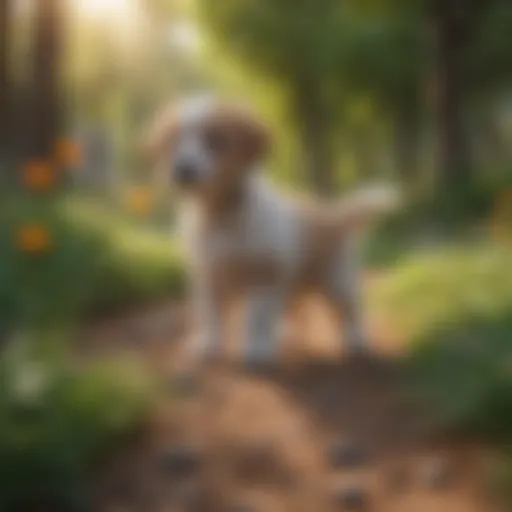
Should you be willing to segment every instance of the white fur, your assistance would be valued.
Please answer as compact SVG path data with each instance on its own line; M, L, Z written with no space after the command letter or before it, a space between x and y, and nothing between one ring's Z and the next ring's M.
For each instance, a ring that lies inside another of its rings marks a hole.
M260 258L274 261L279 269L280 281L270 286L247 291L248 308L244 336L246 340L246 359L252 361L274 359L276 354L276 328L287 297L286 292L295 277L301 262L302 231L293 202L283 200L261 175L253 174L249 180L246 201L241 209L224 224L218 225L214 230L204 229L208 222L197 203L189 202L183 209L182 227L195 280L193 289L194 301L198 308L199 323L209 325L196 338L191 349L207 355L217 350L222 333L217 320L220 312L216 311L218 299L210 288L212 273L217 264L230 265L233 260Z
M212 174L212 170L210 154L202 138L200 130L203 120L209 115L214 105L213 98L208 95L204 95L191 98L187 101L180 105L178 113L178 121L181 127L182 134L178 143L172 152L171 159L171 169L183 164L188 165L192 167L198 175L198 179L205 180L211 179Z
M188 128L200 125L212 110L215 104L215 99L209 94L200 95L191 97L181 103L179 107L178 116L181 126Z
M243 203L226 218L212 222L202 204L192 198L186 199L182 209L181 230L184 237L192 273L192 301L195 315L196 333L191 347L195 354L202 356L217 351L222 337L220 297L215 284L215 272L218 267L229 268L238 261L251 260L271 261L277 269L279 278L245 291L248 309L244 329L246 359L250 362L261 362L275 359L278 322L294 282L300 278L299 273L308 254L307 237L304 227L304 214L295 201L277 192L260 173L255 170L248 175ZM357 350L362 347L365 339L360 312L359 295L360 288L356 236L351 232L335 246L336 254L329 267L322 269L323 285L327 294L345 311L346 340L351 348ZM202 147L198 129L211 111L212 103L209 97L194 100L183 105L179 114L183 134L175 151L175 158L192 158L206 173L209 167L207 148ZM355 196L342 204L341 209L336 215L347 219L347 224L362 217L390 209L397 204L396 191L389 187L375 187Z
M217 226L215 230L204 230L204 226L207 222L200 208L193 200L187 203L183 209L182 230L186 237L191 260L203 266L223 260L242 257L257 257L273 259L283 270L283 282L291 279L300 262L301 230L293 203L285 200L276 193L262 176L254 174L250 179L247 189L247 198L242 209L224 223Z
M250 178L247 200L242 209L226 223L211 230L205 228L207 221L197 204L189 203L184 209L183 227L194 278L193 294L199 324L203 327L197 331L195 341L190 348L199 355L207 355L217 351L222 334L219 318L222 313L218 308L218 298L210 287L212 281L211 274L217 263L223 262L229 265L231 260L247 257L253 257L270 259L278 264L281 279L270 286L261 287L247 291L247 315L244 325L245 359L250 362L262 362L276 359L277 353L277 327L289 294L290 286L295 281L306 251L302 219L294 201L282 196L262 177L256 174ZM350 349L357 351L363 347L365 340L359 301L360 282L357 237L352 237L339 244L339 252L332 267L325 269L326 292L345 309L345 339Z

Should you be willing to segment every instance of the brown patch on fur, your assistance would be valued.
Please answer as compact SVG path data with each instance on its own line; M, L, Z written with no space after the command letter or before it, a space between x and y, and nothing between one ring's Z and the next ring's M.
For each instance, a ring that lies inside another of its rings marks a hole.
M227 143L227 151L222 156L230 160L226 167L237 168L240 172L249 169L266 156L270 149L270 136L266 127L248 110L240 106L227 104L218 104L204 126L205 132L209 132L223 137Z
M307 250L304 258L302 272L302 278L307 286L313 286L319 283L317 282L324 278L326 271L332 264L335 258L340 257L339 250L343 243L343 239L349 235L341 219L332 215L330 210L319 205L307 205L302 210L302 221L305 232L306 239L304 245Z
M270 152L271 140L269 131L252 112L240 105L219 102L213 106L210 114L204 120L200 132L206 144L211 146L210 150L213 161L214 177L209 183L203 185L193 193L204 205L211 217L221 216L233 210L242 201L247 174ZM157 165L170 158L173 145L181 132L176 108L172 105L163 109L146 131L143 142L144 150Z
M275 262L270 259L258 258L233 258L227 262L215 265L212 273L214 276L216 288L220 290L224 294L230 294L242 292L244 289L271 284L277 282L281 274L281 270Z
M330 215L328 210L311 206L302 211L302 225L306 236L302 247L304 251L301 265L294 284L293 298L299 299L304 296L324 288L328 268L334 263L335 259L341 257L339 250L342 246L346 237L350 236L338 219ZM215 287L223 294L229 295L243 293L245 289L280 283L283 273L283 268L273 258L263 258L259 256L240 256L233 255L229 259L215 265L212 271L215 282ZM215 222L215 217L208 220Z
M230 205L237 203L243 194L247 175L258 163L263 160L270 150L270 136L268 130L253 114L239 106L226 104L218 104L210 116L206 119L202 128L204 139L213 143L214 173L215 177L204 198L208 204L211 214L219 213L228 210Z

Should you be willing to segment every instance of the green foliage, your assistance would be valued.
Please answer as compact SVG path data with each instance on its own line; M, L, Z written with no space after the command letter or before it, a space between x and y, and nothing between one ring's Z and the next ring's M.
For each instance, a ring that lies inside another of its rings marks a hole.
M135 302L158 298L165 294L178 295L183 289L185 278L180 259L171 241L166 234L152 233L142 227L130 224L112 210L78 197L54 199L37 199L26 196L17 195L4 199L3 215L0 222L0 316L7 328L42 328L75 321L88 311L101 311ZM21 228L34 224L44 226L49 232L49 248L39 252L23 251L17 241Z
M389 317L397 332L409 340L411 351L409 365L411 384L433 406L433 415L443 426L462 428L473 433L481 433L491 436L509 436L512 431L512 404L510 400L512 388L512 375L510 368L512 353L512 276L508 270L512 253L510 247L496 247L488 244L476 247L468 245L442 249L409 257L376 284L372 298L376 310Z
M472 93L477 96L485 96L506 91L512 82L512 48L510 44L510 28L512 21L512 4L505 2L494 1L489 4L476 28L474 36L471 40L467 54L466 70Z
M201 4L206 25L212 28L216 36L225 42L243 60L248 59L255 66L269 74L275 74L288 81L309 76L313 79L325 73L333 73L335 68L335 58L339 37L339 24L342 11L341 4L334 0L319 3L310 1L295 3L285 0L270 1L266 0L257 2L252 0L236 1L228 1L221 4L212 0L204 0ZM324 28L318 31L319 25Z
M487 462L486 467L487 471L485 477L487 488L492 496L496 497L498 504L502 506L502 510L510 510L512 503L512 450L509 443L505 448L501 448L498 453L492 453Z
M152 385L136 366L119 362L96 364L88 367L70 369L51 358L29 357L11 353L1 359L0 414L0 509L5 511L24 506L47 506L52 510L89 511L87 482L92 468L135 431L147 412Z
M412 358L409 369L412 383L420 394L432 406L435 417L439 424L445 427L458 429L468 433L486 436L494 441L510 440L512 429L512 375L511 371L512 351L512 310L482 317L467 318L465 322L434 332L422 339Z
M353 93L364 91L372 96L384 110L398 108L405 104L412 109L419 101L419 93L422 79L425 74L429 62L425 39L421 29L422 20L414 9L388 10L367 15L363 17L346 14L343 30L343 39L338 60L342 77Z
M510 190L512 183L512 174L507 170L496 176L488 177L484 176L474 180L466 186L455 189L439 189L434 192L416 194L411 193L406 197L404 206L397 214L388 218L379 226L368 247L368 258L374 264L386 264L408 255L412 249L421 249L461 240L470 239L492 231L492 222L500 222L496 215L499 201L504 191ZM510 218L502 220L510 222Z

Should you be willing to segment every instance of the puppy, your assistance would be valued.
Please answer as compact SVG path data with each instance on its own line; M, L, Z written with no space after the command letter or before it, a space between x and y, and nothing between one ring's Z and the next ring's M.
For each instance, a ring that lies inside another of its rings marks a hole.
M251 112L237 104L210 97L190 98L175 109L166 109L152 125L146 139L146 146L156 162L160 175L169 180L182 198L181 225L191 271L191 295L196 326L191 347L195 356L202 358L217 355L223 332L223 311L226 300L232 293L244 293L247 308L244 324L244 358L249 365L272 363L277 357L277 331L278 321L287 303L294 294L306 287L320 289L344 318L344 339L353 352L364 351L365 342L360 309L360 291L357 246L360 230L373 218L397 206L397 195L394 189L387 187L362 191L334 205L317 205L285 196L279 192L265 179L261 167L271 148L271 138L265 127Z

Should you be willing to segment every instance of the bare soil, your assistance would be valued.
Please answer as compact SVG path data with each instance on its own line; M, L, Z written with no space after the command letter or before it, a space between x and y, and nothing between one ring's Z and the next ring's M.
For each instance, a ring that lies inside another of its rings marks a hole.
M237 364L237 341L226 347L227 359L190 374L183 355L188 325L186 306L173 303L102 322L85 333L80 347L83 357L117 357L124 352L137 353L161 379L162 385L151 420L143 433L99 473L95 486L95 511L186 512L333 512L341 510L363 510L379 512L489 512L495 510L486 490L486 463L492 453L487 447L442 435L433 429L430 415L409 397L402 376L400 356L404 348L383 321L374 320L371 327L373 358L362 361L343 356L334 330L316 302L289 313L282 341L283 353L278 367L265 374L251 374Z

